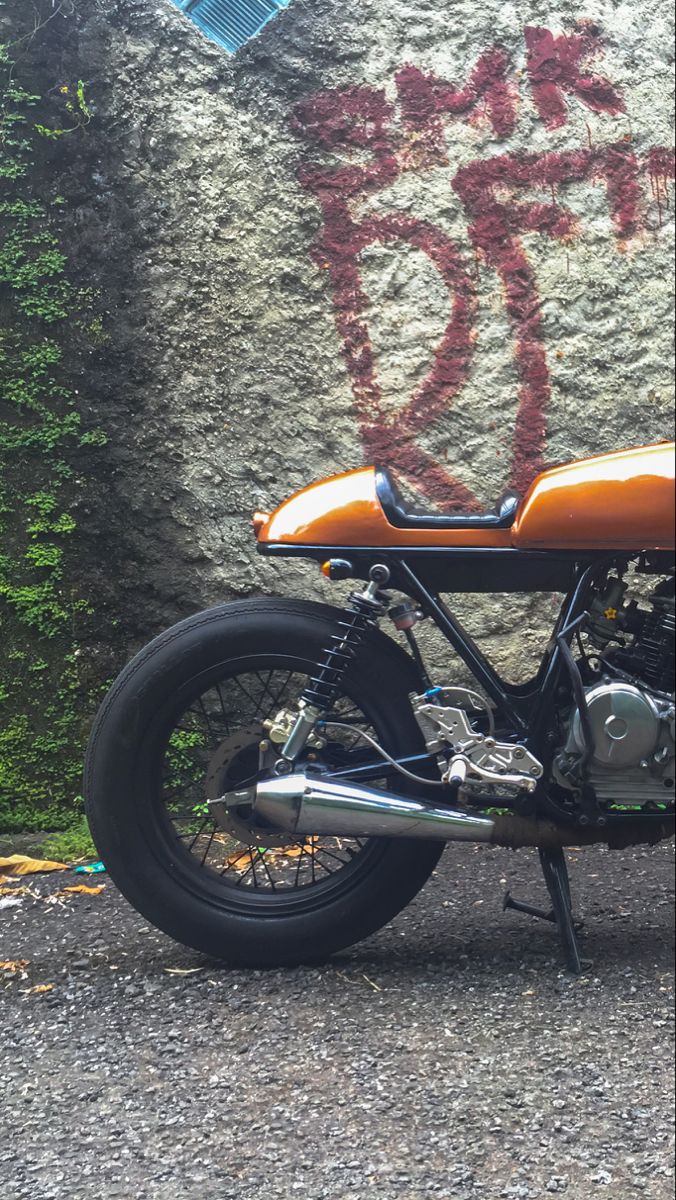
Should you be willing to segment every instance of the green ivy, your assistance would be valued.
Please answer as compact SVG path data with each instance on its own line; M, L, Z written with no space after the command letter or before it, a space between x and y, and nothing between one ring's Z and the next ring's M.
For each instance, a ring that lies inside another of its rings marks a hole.
M79 640L88 609L72 582L72 549L77 530L72 510L79 485L72 464L80 446L101 443L100 435L82 432L69 379L67 357L79 331L92 325L95 337L100 337L99 321L85 311L87 301L68 278L68 262L59 238L64 209L63 196L45 191L44 150L51 138L83 129L92 117L81 82L56 89L73 129L61 130L49 125L39 98L19 81L20 70L8 46L0 45L0 831L67 826L78 804L84 731L83 698L78 674Z

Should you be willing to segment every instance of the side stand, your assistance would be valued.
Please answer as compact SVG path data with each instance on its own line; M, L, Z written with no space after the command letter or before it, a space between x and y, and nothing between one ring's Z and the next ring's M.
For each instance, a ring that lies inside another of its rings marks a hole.
M508 891L503 902L503 910L512 909L556 924L564 951L568 970L575 974L581 974L582 967L576 931L582 925L575 923L573 917L569 875L564 850L539 850L540 861L553 908L549 912L513 899Z

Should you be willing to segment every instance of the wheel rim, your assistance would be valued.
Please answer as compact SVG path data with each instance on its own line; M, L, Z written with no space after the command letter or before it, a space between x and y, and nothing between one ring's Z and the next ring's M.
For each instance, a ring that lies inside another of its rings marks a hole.
M387 843L378 839L319 838L281 836L280 846L236 843L230 835L219 829L205 805L210 768L237 725L251 729L251 744L241 746L228 766L229 785L240 786L258 770L258 738L252 732L264 719L299 699L313 662L284 655L257 655L224 664L190 680L156 723L156 753L154 772L154 819L165 846L171 848L174 869L193 893L230 908L279 915L325 903L331 894L354 886L380 859ZM350 724L354 732L342 733L323 753L332 766L342 766L358 757L373 757L371 752L359 749L358 728L382 737L374 716L346 690L335 706L336 719Z

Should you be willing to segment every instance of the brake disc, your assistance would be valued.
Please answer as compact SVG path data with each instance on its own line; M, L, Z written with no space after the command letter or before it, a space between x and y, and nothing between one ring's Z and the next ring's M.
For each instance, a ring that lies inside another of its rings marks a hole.
M258 768L258 754L259 746L266 736L263 723L252 723L242 727L234 734L222 741L210 760L206 780L206 799L212 801L228 793L250 785L251 780ZM253 821L246 818L242 811L227 808L222 804L218 806L218 825L240 843L268 848L278 848L295 844L296 839L282 832L257 827ZM254 750L254 754L250 756L254 765L245 767L241 760L243 755Z

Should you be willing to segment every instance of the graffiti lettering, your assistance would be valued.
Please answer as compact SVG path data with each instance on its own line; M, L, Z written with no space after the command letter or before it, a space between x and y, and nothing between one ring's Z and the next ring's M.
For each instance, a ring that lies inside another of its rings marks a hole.
M540 116L548 129L555 129L566 124L568 115L563 93L570 93L593 111L615 115L625 111L624 101L618 90L603 76L584 73L583 65L602 52L602 43L597 29L590 23L581 22L578 32L556 36L544 27L526 27L524 32L527 50L527 64L534 100Z
M563 185L584 180L599 180L606 184L611 211L618 234L625 238L635 232L639 205L639 163L629 148L622 144L597 150L530 156L505 156L470 165L456 174L453 184L470 218L469 238L502 279L507 311L514 329L516 362L520 380L520 393L515 426L511 485L524 489L544 464L546 413L551 391L536 278L517 235L533 231L555 238L571 237L577 224L572 213L557 203L517 203L513 192L529 187L554 193Z
M425 158L419 157L417 165L436 162L448 164L442 116L446 114L456 117L476 113L478 119L487 118L497 136L508 137L516 126L517 108L516 88L508 77L509 61L505 52L497 48L482 55L475 67L466 86L460 89L433 75L425 75L413 64L403 68L395 75L403 127L408 132L421 141L426 153Z
M366 453L372 461L387 461L408 478L424 478L426 494L440 503L463 508L476 507L476 499L416 444L415 435L444 411L467 379L473 339L472 330L476 303L473 282L454 243L429 223L397 215L359 219L353 215L351 200L383 188L396 179L401 170L386 128L392 111L382 90L355 88L317 97L296 109L296 123L312 142L328 150L341 143L371 153L368 163L330 168L302 166L300 181L317 196L323 211L323 230L313 251L317 262L330 273L338 329L355 396L355 408ZM360 255L370 244L389 244L398 240L424 253L436 268L449 291L451 316L429 374L395 419L385 415L365 313L369 302L361 284Z
M476 285L460 249L442 230L426 220L403 214L374 215L363 208L367 198L392 185L403 173L448 163L443 117L487 120L497 137L509 137L515 126L517 107L505 52L493 49L480 57L465 87L459 88L408 65L396 73L397 107L381 89L357 86L316 94L299 103L294 112L295 129L314 151L311 160L300 164L299 180L319 201L324 223L312 254L329 274L342 349L351 378L357 418L366 454L371 461L388 461L418 490L445 508L476 509L476 496L419 445L418 435L446 412L469 378L475 338ZM574 238L579 220L559 199L562 188L580 182L604 186L618 241L624 244L638 233L645 218L644 181L649 178L660 221L667 201L667 179L674 177L674 152L658 146L639 157L626 140L612 145L536 155L509 153L470 163L449 180L467 215L469 238L475 252L499 276L513 333L519 386L510 482L523 490L543 466L547 415L551 386L537 281L522 244L522 234L535 232L559 241ZM427 375L393 418L384 402L367 321L369 301L362 283L361 256L369 246L404 244L426 256L439 275L448 293L449 317ZM624 112L623 97L605 77L584 74L586 62L601 49L597 30L580 26L569 38L531 27L526 29L527 65L536 106L547 128L557 128L568 119L564 93L570 94L598 113Z

